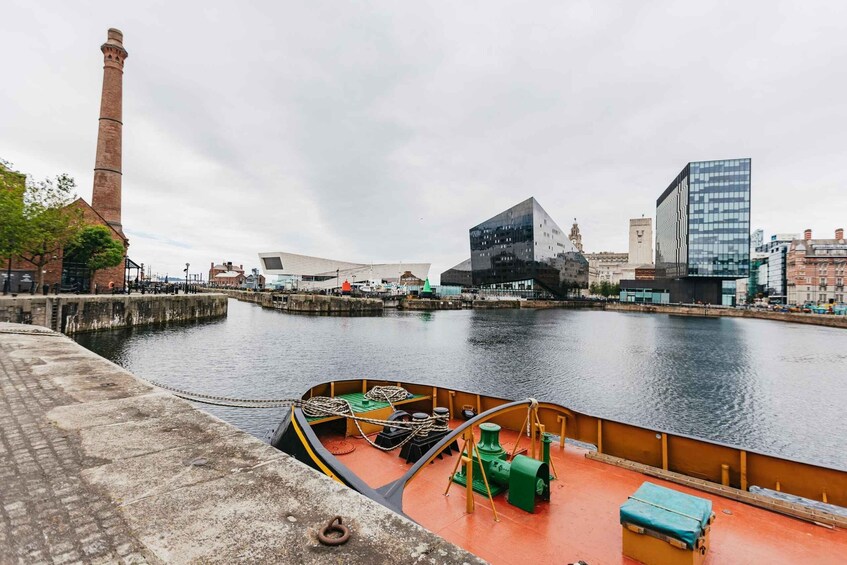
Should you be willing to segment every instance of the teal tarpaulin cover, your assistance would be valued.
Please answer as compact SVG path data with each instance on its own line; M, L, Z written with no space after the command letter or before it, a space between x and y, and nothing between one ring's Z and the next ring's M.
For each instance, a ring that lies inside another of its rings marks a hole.
M707 524L712 513L712 501L686 494L650 483L645 481L639 488L620 508L620 520L623 525L627 523L647 528L684 542L689 549L693 549L697 539Z

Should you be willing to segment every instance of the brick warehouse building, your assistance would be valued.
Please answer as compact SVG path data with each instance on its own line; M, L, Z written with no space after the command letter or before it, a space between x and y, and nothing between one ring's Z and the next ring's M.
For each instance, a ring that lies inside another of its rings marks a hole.
M126 254L129 243L123 232L121 221L122 155L122 83L124 62L128 54L123 45L123 33L113 28L108 30L106 42L101 47L104 59L104 70L91 205L80 197L68 205L79 209L86 224L108 226L114 239L122 243ZM56 259L45 266L44 282L52 288L59 285L87 290L91 282L100 290L106 292L113 288L124 288L127 268L132 262L127 258L122 265L97 271L94 280L90 281L85 266L66 264L58 254ZM12 260L12 292L28 291L36 278L35 267L23 259ZM22 183L26 181L23 175L2 169L0 173L7 182ZM8 267L8 261L2 261L3 279Z

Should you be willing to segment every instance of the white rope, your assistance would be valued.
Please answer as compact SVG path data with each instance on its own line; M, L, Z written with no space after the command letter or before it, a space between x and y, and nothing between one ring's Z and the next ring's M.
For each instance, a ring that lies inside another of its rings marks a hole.
M321 417L340 416L353 420L362 437L372 446L383 451L390 451L401 447L417 436L427 435L431 432L441 432L449 430L446 416L428 416L425 420L411 421L395 421L356 416L349 402L345 398L317 396L303 401L301 407L306 417ZM392 427L406 430L412 432L398 444L389 448L382 447L373 442L361 428L360 421L379 426ZM377 396L388 392L395 401L399 398L399 391L377 391ZM403 395L403 399L408 398L408 392L400 387L373 387L380 388L400 389ZM385 402L389 402L386 396Z
M407 399L410 395L403 387L397 386L375 386L364 394L365 398L375 401L386 401L393 409L395 401L396 402Z

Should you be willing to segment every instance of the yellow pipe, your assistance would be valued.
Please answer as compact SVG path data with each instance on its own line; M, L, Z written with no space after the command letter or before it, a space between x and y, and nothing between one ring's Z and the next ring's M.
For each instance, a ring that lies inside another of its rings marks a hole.
M561 422L560 437L560 449L564 449L565 445L566 433L566 424L567 416L557 415L557 421Z
M445 488L444 496L447 496L452 485L453 481L453 477L456 473L459 465L464 457L458 457L452 471L448 477L448 482L446 490ZM460 453L464 453L465 449L467 446L467 441L465 441L461 449L460 448Z
M721 484L724 486L729 486L729 466L726 464L721 464Z
M748 490L747 471L747 452L744 450L740 450L740 486L741 490L746 491Z
M462 459L465 464L466 488L466 512L469 514L474 512L474 504L472 484L473 476L473 467L471 458L462 456Z
M513 460L518 449L519 444L523 436L524 430L528 422L529 414L527 412L527 416L519 429L519 433L517 434L517 438L514 444L512 451L510 455L509 460Z
M362 382L362 394L365 394L367 391L367 379L363 379Z
M496 510L495 505L488 481L484 470L484 466L480 455L478 451L475 451L475 453L478 463L479 461L480 470L490 503L491 503L495 521L498 522L500 521Z
M666 471L668 470L668 439L666 433L662 433L661 436L662 460L662 469Z
M597 447L598 453L603 453L602 436L602 419L597 419Z
M535 443L536 431L536 418L530 417L530 454L531 458L536 459L536 447Z

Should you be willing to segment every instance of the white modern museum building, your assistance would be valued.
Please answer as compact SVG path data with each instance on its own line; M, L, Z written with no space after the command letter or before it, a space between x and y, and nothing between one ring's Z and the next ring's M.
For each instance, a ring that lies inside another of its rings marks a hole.
M282 252L258 253L269 286L298 290L329 290L337 288L346 280L353 284L366 284L376 286L386 284L401 285L406 284L415 285L427 278L431 263L357 263Z

